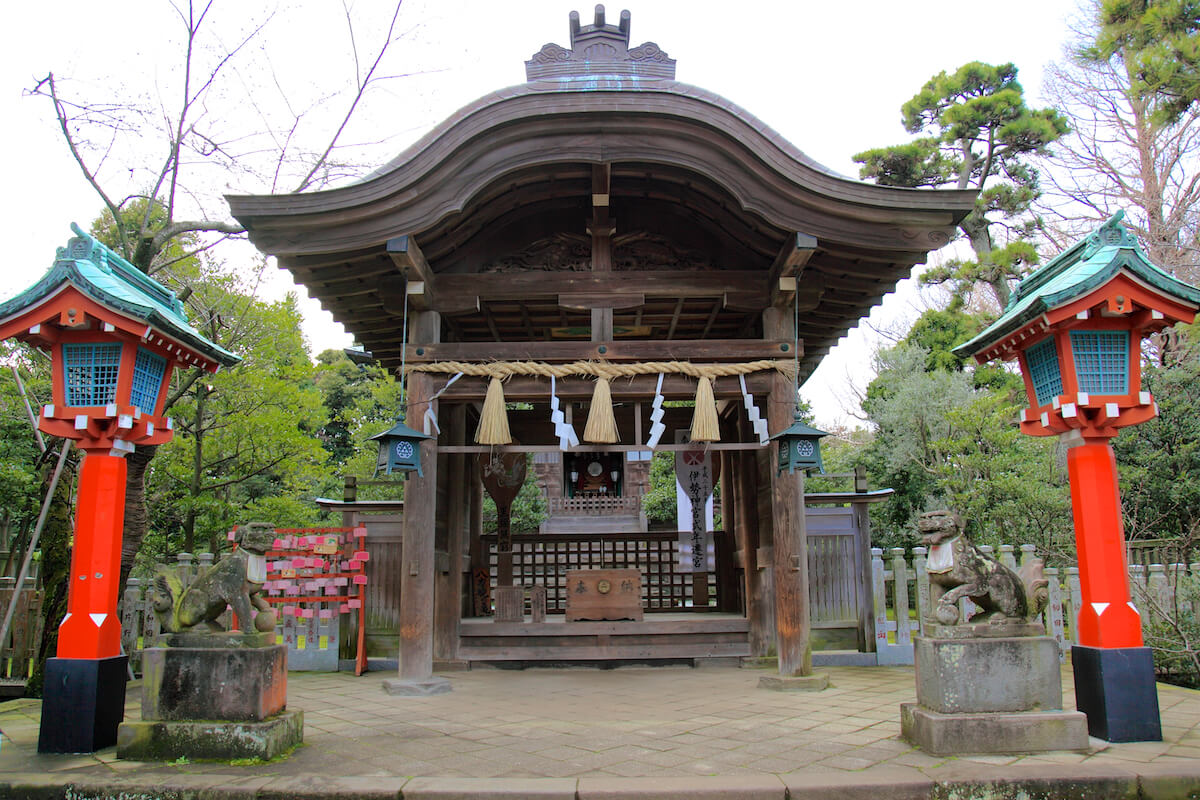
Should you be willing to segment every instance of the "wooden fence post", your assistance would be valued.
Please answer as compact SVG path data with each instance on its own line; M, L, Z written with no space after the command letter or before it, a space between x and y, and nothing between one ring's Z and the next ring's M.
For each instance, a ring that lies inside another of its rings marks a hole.
M896 628L896 644L902 646L911 646L911 630L909 622L908 572L904 548L891 548L893 580L894 612Z

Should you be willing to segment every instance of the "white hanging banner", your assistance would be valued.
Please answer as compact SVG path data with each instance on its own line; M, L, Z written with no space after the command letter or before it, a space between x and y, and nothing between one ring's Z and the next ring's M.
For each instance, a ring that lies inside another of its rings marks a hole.
M665 413L663 407L664 400L661 391L664 375L660 372L657 382L655 396L652 405L652 411L650 415L651 424L646 446L653 449L659 443L660 439L666 428L662 421Z
M679 548L680 562L676 570L683 573L715 571L715 555L711 532L708 524L706 508L714 486L712 455L702 444L675 453L675 469L678 486L689 501L691 508L691 530L681 530L679 534Z
M551 420L554 425L555 434L559 441L560 450L564 451L579 444L579 440L572 424L566 422L564 413L560 408L560 404L556 394L556 379L552 374L550 396Z
M769 434L768 421L763 417L754 402L753 396L747 390L744 375L738 375L745 408L753 430L757 434L760 444L764 446L769 443Z
M423 417L423 431L425 435L430 436L434 435L434 430L439 435L441 433L436 414L433 410L435 401L455 382L465 374L460 372L454 375L440 390L431 397Z

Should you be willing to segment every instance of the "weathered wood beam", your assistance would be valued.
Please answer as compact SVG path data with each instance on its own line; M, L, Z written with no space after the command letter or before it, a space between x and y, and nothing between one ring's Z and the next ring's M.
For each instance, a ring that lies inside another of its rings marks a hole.
M599 342L585 341L475 342L448 342L436 344L409 344L405 359L413 364L443 361L483 362L498 361L525 361L568 362L580 360L607 360L616 362L673 360L716 363L768 359L791 359L794 355L792 342L754 339L714 339L710 340L612 340ZM391 352L392 348L385 348L382 352Z
M489 301L534 299L539 297L556 298L561 295L595 295L616 292L620 294L640 294L648 298L654 297L689 298L762 293L764 301L767 290L767 274L758 270L714 270L681 273L676 271L621 271L618 275L583 272L549 272L454 274L436 275L434 293L439 301L446 296L461 295L477 296Z
M723 304L723 300L720 300L714 303L703 330L700 336L701 339L706 339L722 308Z
M769 284L774 285L779 277L793 276L801 272L811 257L816 251L818 244L816 237L800 232L796 232L788 238L776 257L769 271Z
M504 340L499 331L493 315L490 309L485 306L482 310L484 314L486 322L495 342L500 342Z
M644 294L623 292L618 294L588 294L582 293L560 294L557 301L559 306L574 310L589 310L601 308L616 309L636 308L643 305L646 299ZM615 284L620 282L614 279Z
M536 339L536 332L534 327L527 307L525 303L520 303L519 306L523 325L525 326L527 334L530 339Z
M674 309L666 338L669 340L673 338L676 328L677 327L684 302L684 298L680 297L677 301Z
M408 282L407 290L410 305L419 309L429 309L435 305L435 292L434 273L414 239L409 234L389 239L386 243L386 250L389 256Z

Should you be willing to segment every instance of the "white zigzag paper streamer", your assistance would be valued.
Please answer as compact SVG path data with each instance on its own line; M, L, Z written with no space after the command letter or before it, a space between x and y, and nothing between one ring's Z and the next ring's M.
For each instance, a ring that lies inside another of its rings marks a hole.
M551 396L550 400L551 420L554 425L555 433L559 440L560 450L565 451L570 447L578 446L579 442L573 425L566 422L564 413L560 408L559 401L556 395L556 378L551 375Z
M655 448L666 428L662 421L665 413L662 407L664 400L661 391L664 375L660 373L658 377L655 396L652 405L652 411L650 415L651 423L649 434L646 444L648 448Z
M752 395L748 393L743 375L738 375L742 394L749 421L751 422L753 429L758 436L761 445L767 445L769 438L768 421L762 417L760 412L754 402Z
M437 400L453 383L463 376L464 372L455 374L446 384L443 388L433 395L430 400L423 417L423 431L425 435L431 436L435 430L439 436L441 432L436 413L433 410L433 401Z

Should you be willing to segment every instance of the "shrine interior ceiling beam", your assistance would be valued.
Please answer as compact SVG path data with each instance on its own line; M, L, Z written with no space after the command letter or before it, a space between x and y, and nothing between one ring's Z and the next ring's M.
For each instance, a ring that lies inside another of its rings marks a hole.
M738 362L761 360L791 360L794 356L794 342L753 339L712 339L708 340L619 340L602 342L580 341L480 342L450 342L408 345L405 359L414 364L447 361L478 362L519 361L568 362L586 360L605 360L617 362L649 361ZM801 342L801 357L805 351Z
M767 299L766 275L760 270L713 270L687 273L685 277L674 271L627 271L603 273L538 271L523 273L449 274L436 275L434 281L436 301L431 308L447 313L448 298L458 298L473 297L493 301L530 299L540 297L567 297L566 307L576 307L580 297L592 297L597 304L605 294L619 297L726 298L725 304L740 309L765 308ZM593 305L587 307L631 307L623 305Z

